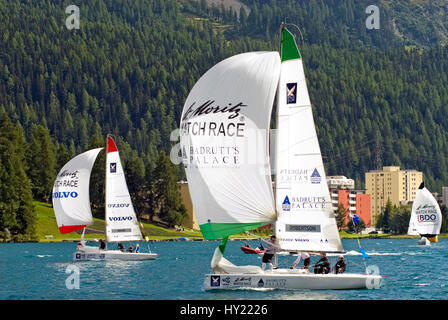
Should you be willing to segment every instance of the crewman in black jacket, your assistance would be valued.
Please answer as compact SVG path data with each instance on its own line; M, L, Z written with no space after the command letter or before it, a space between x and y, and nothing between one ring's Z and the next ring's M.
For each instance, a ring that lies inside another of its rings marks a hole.
M328 258L326 257L326 253L322 253L320 254L321 258L314 266L314 273L317 274L327 274L329 273L331 268L330 265Z
M336 263L334 267L334 272L337 274L344 273L346 269L346 261L345 263L343 255L340 255L337 262Z

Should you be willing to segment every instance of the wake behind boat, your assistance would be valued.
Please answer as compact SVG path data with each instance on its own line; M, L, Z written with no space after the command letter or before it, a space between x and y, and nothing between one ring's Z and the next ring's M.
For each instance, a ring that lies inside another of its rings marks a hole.
M283 26L282 35L281 56L276 52L248 52L225 59L206 72L193 87L185 103L181 120L181 150L191 196L202 234L206 240L223 238L210 263L214 273L205 275L204 289L260 288L311 289L346 289L379 288L382 276L374 274L339 274L305 274L298 270L281 269L265 271L258 266L236 266L223 257L229 236L270 224L274 225L280 250L291 252L305 251L339 253L344 251L339 236L333 211L307 89L302 60L293 35ZM276 93L277 97L275 165L275 198L272 186L269 153L269 134L271 114Z
M130 260L152 260L157 258L157 254L152 252L146 253L127 252L119 250L107 250L107 247L101 248L86 245L84 239L85 227L92 225L93 221L91 210L89 193L90 175L95 161L99 153L104 148L97 148L85 152L73 158L60 170L53 187L53 206L59 229L62 234L84 229L81 239L73 256L75 260L85 260L96 259L105 260L109 259ZM105 205L106 237L106 242L124 242L128 241L137 242L143 239L127 186L117 147L112 137L108 135L106 146L106 178Z

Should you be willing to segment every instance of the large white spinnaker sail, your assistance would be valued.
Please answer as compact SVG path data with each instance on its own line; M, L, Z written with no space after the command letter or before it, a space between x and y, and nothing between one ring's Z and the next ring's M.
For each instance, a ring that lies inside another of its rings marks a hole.
M93 220L90 206L89 187L90 177L93 165L99 153L103 148L99 148L90 150L78 155L65 164L59 172L54 184L52 198L53 206L59 230L63 234L75 231L83 228L89 225L93 224Z
M417 191L412 207L410 222L408 230L408 235L417 235L433 237L439 234L442 222L442 217L440 208L436 200L429 190L425 187L423 181Z
M269 156L269 125L274 99L279 77L280 61L278 52L249 52L227 58L213 67L200 78L191 91L185 103L180 124L181 132L181 150L194 208L203 236L208 239L217 239L272 223L276 219L273 197Z
M304 71L302 60L293 36L287 29L282 28L281 71L277 97L277 120L275 166L276 184L276 207L278 214L276 229L277 239L281 248L290 251L315 251L336 252L343 251L337 228L326 179L322 158L315 127Z
M112 137L108 136L107 141L106 168L106 184L105 207L106 231L106 238L108 242L129 241L142 241L142 236L131 199L128 189L123 169L121 163L118 150Z

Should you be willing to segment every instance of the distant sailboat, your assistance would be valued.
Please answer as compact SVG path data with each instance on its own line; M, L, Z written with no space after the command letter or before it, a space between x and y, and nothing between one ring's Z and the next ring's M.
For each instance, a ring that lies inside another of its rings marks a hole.
M84 228L81 240L74 255L74 260L99 259L142 260L157 259L157 253L137 253L123 252L119 250L109 250L85 245L84 236L85 228L94 223L91 211L89 194L90 176L94 163L99 153L104 148L97 148L85 152L71 159L59 172L53 187L53 207L60 232L63 234L79 230ZM112 137L108 135L106 150L106 181L105 204L106 238L106 242L142 241L142 236L127 186L117 147Z
M185 103L180 125L182 154L191 196L202 234L207 239L223 238L210 263L214 273L205 275L204 289L263 288L304 289L353 289L379 287L382 276L370 274L307 274L304 270L280 269L265 271L258 266L236 266L223 257L228 236L274 223L279 249L290 252L313 251L340 253L344 252L339 236L327 184L307 89L302 60L293 36L287 29L283 27L281 57L278 52L248 52L225 59L206 72L193 87ZM275 156L276 180L275 197L272 187L269 153L269 134L271 114L277 92L277 124Z
M412 208L408 231L408 235L418 235L422 238L417 243L421 245L430 245L430 242L437 242L441 227L442 219L441 211L436 199L424 185L423 181L418 189L413 203Z

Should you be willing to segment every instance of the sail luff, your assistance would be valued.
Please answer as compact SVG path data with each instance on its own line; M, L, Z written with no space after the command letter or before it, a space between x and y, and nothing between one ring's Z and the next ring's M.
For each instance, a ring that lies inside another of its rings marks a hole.
M106 246L108 241L110 241L109 236L107 230L109 230L110 226L108 222L108 212L107 208L108 200L108 187L107 178L108 162L107 155L109 151L109 134L107 134L106 138L106 142L105 149L106 153L104 167L105 172L104 177L104 198L105 204L104 208L105 226L105 234Z

